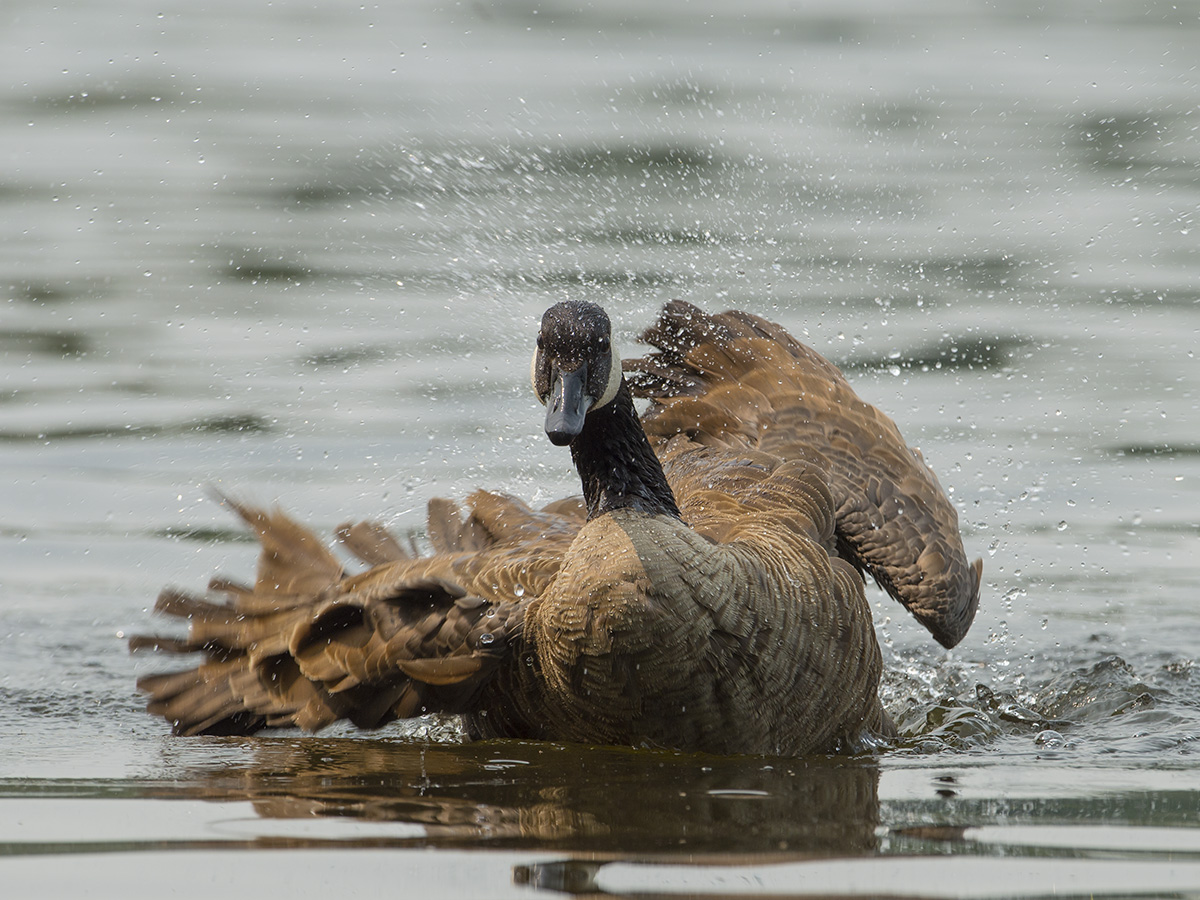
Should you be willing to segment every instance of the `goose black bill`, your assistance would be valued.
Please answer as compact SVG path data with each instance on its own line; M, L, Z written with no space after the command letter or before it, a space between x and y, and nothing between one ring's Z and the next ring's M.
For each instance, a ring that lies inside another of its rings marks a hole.
M545 430L552 443L558 446L566 446L582 431L587 413L595 400L587 394L586 387L588 366L586 362L571 371L554 370L554 375L547 403Z

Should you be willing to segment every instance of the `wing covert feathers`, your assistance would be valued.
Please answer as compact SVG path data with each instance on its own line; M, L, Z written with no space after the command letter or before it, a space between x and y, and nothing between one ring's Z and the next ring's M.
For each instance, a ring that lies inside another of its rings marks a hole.
M852 564L866 569L887 592L902 603L944 645L951 648L965 636L977 609L982 560L968 564L959 533L957 512L919 452L907 446L891 418L859 399L837 368L771 322L737 310L711 316L683 301L671 301L641 338L655 349L646 359L625 361L626 374L637 395L653 400L642 421L657 448L679 436L696 445L757 450L784 459L820 459L827 468L835 505L838 548Z

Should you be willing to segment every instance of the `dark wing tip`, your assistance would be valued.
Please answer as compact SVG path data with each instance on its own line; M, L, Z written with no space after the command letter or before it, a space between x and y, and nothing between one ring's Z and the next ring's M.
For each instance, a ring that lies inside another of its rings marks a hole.
M928 629L939 644L948 649L955 647L966 635L972 624L978 609L983 560L979 558L970 566L967 589L962 591L937 608L917 617Z

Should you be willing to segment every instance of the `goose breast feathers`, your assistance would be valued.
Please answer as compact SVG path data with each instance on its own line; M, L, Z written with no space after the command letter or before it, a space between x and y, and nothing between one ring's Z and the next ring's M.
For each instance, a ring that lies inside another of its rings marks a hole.
M527 615L527 636L541 660L547 703L569 731L599 743L648 743L725 752L800 753L846 745L863 732L887 730L877 696L881 662L860 580L852 568L827 552L832 536L831 500L820 472L797 461L779 464L726 458L721 478L710 472L703 489L677 491L685 517L695 513L696 529L677 520L623 509L585 525L552 586Z

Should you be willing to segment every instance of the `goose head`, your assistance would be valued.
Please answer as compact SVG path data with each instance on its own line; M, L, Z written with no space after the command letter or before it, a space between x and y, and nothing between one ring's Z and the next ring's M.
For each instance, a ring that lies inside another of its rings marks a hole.
M609 318L601 307L585 301L564 301L550 308L543 314L531 371L534 390L539 400L546 408L545 430L552 443L561 446L568 445L583 429L586 417L590 411L604 407L615 398L622 382L621 363L611 344L611 326Z

